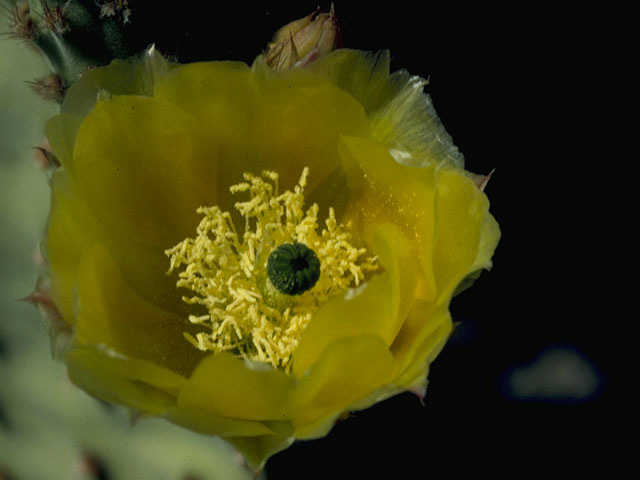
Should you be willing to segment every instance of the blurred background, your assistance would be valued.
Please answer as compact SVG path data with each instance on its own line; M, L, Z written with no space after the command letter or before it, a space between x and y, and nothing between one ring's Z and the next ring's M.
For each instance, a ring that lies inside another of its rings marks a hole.
M399 395L339 423L326 439L298 443L272 458L266 467L269 479L372 477L390 467L398 478L428 478L435 464L453 474L463 469L508 470L512 461L520 469L555 467L570 470L602 460L603 441L613 435L623 407L617 356L622 312L618 312L610 254L614 241L614 188L605 165L607 152L600 144L596 127L599 80L609 68L592 12L561 10L545 6L512 8L424 5L396 1L382 7L337 0L335 6L344 47L368 50L391 49L393 69L403 69L429 79L427 90L444 125L465 157L467 169L480 174L496 170L485 191L504 234L494 258L494 268L454 300L450 308L459 326L433 366L424 406L411 394ZM249 478L222 444L212 439L207 445L166 425L143 421L128 433L126 415L118 409L105 407L77 392L66 381L63 367L49 360L47 337L34 308L17 300L29 294L37 278L36 250L45 226L48 207L48 182L31 149L43 142L43 124L58 106L39 99L25 82L48 72L43 60L10 36L0 36L0 469L14 470L15 478L89 478L79 466L134 435L146 449L134 450L141 466L136 476L118 476L116 464L105 478ZM262 51L277 28L320 7L328 10L330 2L189 3L185 8L159 2L134 2L137 14L151 19L140 38L183 62L216 59L251 60ZM29 477L30 469L14 466L18 452L29 452L30 462L46 462L74 476ZM74 419L70 403L91 412L97 423L89 427ZM143 476L157 458L168 458L163 476ZM69 426L64 438L67 455L54 455L60 424ZM110 433L99 440L91 432L98 428ZM61 406L53 408L46 398L59 398ZM171 454L158 434L171 439ZM26 375L33 385L22 385ZM596 24L607 24L605 15Z

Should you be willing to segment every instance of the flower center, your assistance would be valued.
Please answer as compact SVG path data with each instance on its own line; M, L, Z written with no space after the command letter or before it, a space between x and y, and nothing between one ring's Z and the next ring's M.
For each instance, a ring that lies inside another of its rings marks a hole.
M186 303L201 306L206 313L189 316L189 321L204 328L194 336L185 332L184 337L200 350L218 353L227 351L250 360L268 363L289 372L293 354L303 331L317 309L332 297L363 281L367 273L377 270L375 257L363 258L367 249L353 247L348 227L337 223L334 210L330 207L323 231L318 232L318 205L314 204L304 212L303 207L308 168L305 168L294 191L278 192L278 174L266 170L261 176L244 173L245 182L230 187L231 194L249 192L250 200L236 203L235 207L246 221L241 241L230 213L216 207L199 207L198 212L204 214L195 238L188 238L164 252L170 257L170 273L182 266L176 286L189 289L195 295L182 297Z
M267 272L269 279L274 287L279 291L288 295L298 295L312 288L316 283L320 276L320 262L315 252L302 243L295 242L293 243L286 243L279 246L272 251L268 258L267 267Z

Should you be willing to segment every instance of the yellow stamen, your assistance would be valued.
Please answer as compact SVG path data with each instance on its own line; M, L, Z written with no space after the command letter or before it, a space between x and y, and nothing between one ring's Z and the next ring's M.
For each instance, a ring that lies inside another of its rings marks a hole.
M216 206L198 208L204 217L197 228L197 237L186 239L165 252L170 258L170 273L184 265L184 269L180 271L177 286L192 290L196 295L182 297L186 303L202 305L208 313L203 315L189 315L189 322L207 328L194 336L185 332L185 338L200 350L218 353L228 351L251 360L269 363L288 372L291 367L292 355L306 326L319 306L335 295L363 281L367 273L377 269L375 256L360 260L367 249L354 247L346 227L337 223L333 208L329 209L324 229L318 234L318 205L314 204L304 213L304 193L309 169L305 167L294 190L279 194L278 173L265 171L260 176L244 173L245 182L230 187L231 193L249 192L250 200L236 203L235 207L246 220L241 242L229 212L224 212ZM315 252L321 264L320 278L310 290L295 296L282 294L272 286L265 269L269 255L280 244L301 242Z

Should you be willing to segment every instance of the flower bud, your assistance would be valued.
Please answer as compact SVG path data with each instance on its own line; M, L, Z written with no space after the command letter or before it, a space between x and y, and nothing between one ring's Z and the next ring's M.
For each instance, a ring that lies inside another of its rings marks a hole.
M277 31L268 46L264 57L266 64L276 70L285 70L300 66L305 66L319 57L334 50L336 44L337 28L333 7L328 13L322 13L318 10L307 16L289 23Z

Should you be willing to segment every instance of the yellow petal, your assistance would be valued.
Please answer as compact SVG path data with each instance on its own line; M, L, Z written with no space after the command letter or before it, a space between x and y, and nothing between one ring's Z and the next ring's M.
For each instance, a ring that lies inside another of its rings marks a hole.
M326 410L323 412L310 412L310 415L299 417L293 420L294 432L295 438L302 440L310 440L324 437L329 434L339 419L343 419L348 414L342 410L332 411ZM352 410L359 410L357 407Z
M265 169L278 171L283 189L290 188L297 183L302 168L307 165L311 172L307 192L312 194L309 201L317 201L312 192L322 185L326 196L334 196L335 184L326 182L327 177L338 168L337 140L340 133L365 134L368 130L368 121L361 106L347 94L329 83L306 72L295 70L278 74L271 71L254 72L242 64L226 62L192 64L174 69L156 82L155 94L157 98L172 102L195 115L208 138L215 142L217 149L212 152L212 159L217 165L218 173L217 184L213 187L221 192L215 204L225 211L232 211L237 198L227 194L229 185L242 180L243 172L258 173Z
M275 370L269 365L247 362L228 353L207 356L195 370L180 395L178 405L183 408L203 411L226 417L250 420L282 420L289 417L288 397L295 387L294 379L280 370Z
M435 214L436 228L433 265L438 291L438 301L448 303L456 287L468 274L486 265L496 246L500 235L497 225L488 212L489 204L487 198L475 185L473 181L456 170L442 170L439 175Z
M129 288L118 268L106 249L100 245L96 245L85 253L79 266L77 279L78 311L76 329L76 340L83 344L103 344L121 354L134 358L149 360L181 374L189 374L202 356L201 352L193 348L183 337L183 331L193 331L192 325L185 319L172 314L142 300Z
M315 424L324 417L335 417L336 412L341 412L386 384L390 382L394 364L394 358L381 338L371 335L344 338L329 345L320 360L314 365L306 376L301 379L292 402L292 410L295 416L294 423L297 438L308 438L315 433L304 428L311 424Z
M477 254L471 269L473 271L480 269L490 269L492 265L491 259L493 255L501 236L501 232L498 224L495 218L488 212L487 213L481 226L481 236Z
M421 335L420 341L416 342L417 350L412 362L404 372L395 380L399 386L416 394L424 398L426 392L427 378L431 364L440 353L446 344L452 332L452 325L450 321L442 324L434 331L429 336Z
M56 170L52 177L52 203L45 247L45 251L50 267L49 273L53 297L59 310L67 323L73 323L77 312L74 307L76 291L76 278L78 265L89 244L101 243L111 254L129 287L140 297L162 309L172 312L183 318L188 317L188 308L181 298L181 293L175 287L175 276L166 276L167 259L162 250L136 241L135 233L117 232L112 229L106 229L103 224L99 223L84 199L78 196L72 183L64 170Z
M265 422L271 430L272 434L252 437L226 437L225 440L229 441L243 456L254 472L260 472L263 468L267 459L274 454L287 448L292 444L295 439L292 434L293 430L289 422L273 422Z
M96 224L95 220L85 204L75 193L67 175L62 170L55 170L52 176L51 183L52 192L51 211L47 231L47 240L45 244L45 253L49 267L49 274L52 296L55 300L56 306L66 323L73 324L77 312L75 306L76 284L77 269L88 244L92 243L93 239L91 233Z
M155 79L174 66L170 64L152 47L138 57L127 59L116 59L108 66L92 69L85 72L79 80L73 84L67 93L61 109L61 114L72 114L82 118L86 116L95 105L99 95L104 92L120 95L125 94L151 96Z
M263 422L236 419L219 416L207 410L197 409L189 409L182 407L172 407L163 414L164 418L174 423L197 432L208 435L215 435L223 437L233 436L236 437L252 437L264 435L273 435L273 431Z
M46 125L45 131L51 148L63 167L68 168L73 162L73 153L77 134L84 118L73 114L61 114L51 118Z
M92 395L106 401L120 403L145 413L160 414L175 406L177 393L186 380L182 377L152 362L120 356L104 348L99 348L78 346L70 349L65 354L65 360L68 366L70 379L77 385Z
M152 96L154 80L175 65L167 63L156 50L152 48L139 57L125 60L116 59L110 65L89 70L76 82L68 90L61 108L61 114L50 119L46 126L46 132L50 145L63 166L68 166L72 163L73 152L79 128L81 124L96 104L99 97L111 94L126 94Z
M387 346L391 345L403 322L414 294L417 276L417 270L408 242L396 227L391 224L383 224L374 231L373 251L379 258L379 263L384 269L383 273L375 275L366 283L349 291L344 295L331 299L316 312L301 337L300 343L294 354L293 367L293 374L300 379L323 354L329 345L342 338L369 334L374 335L383 340Z
M84 122L78 134L73 163L68 169L78 192L90 205L96 216L107 228L130 235L134 235L141 241L163 250L187 236L198 222L197 207L215 201L215 163L211 161L211 148L206 139L198 135L198 128L191 116L172 105L143 97L123 96L100 102Z
M250 113L251 105L255 103L255 96L250 68L242 62L204 62L182 65L157 78L154 85L154 98L173 103L188 112L199 118L205 118L210 115L214 118L221 114L225 114L235 112L239 115L238 119L242 118ZM226 133L242 127L235 124L233 115L218 124L203 126L216 130L220 129Z
M396 359L396 383L412 388L426 380L429 363L434 360L448 338L452 330L452 323L450 314L446 305L429 302L416 301L408 315L406 321L390 349Z
M387 222L396 225L410 242L412 254L416 256L421 269L417 296L428 301L435 298L436 290L433 269L434 207L435 200L436 174L434 165L423 167L407 167L396 162L385 146L369 139L357 137L343 137L340 143L340 154L348 173L350 196L349 208L345 218L354 222L354 230L361 233L366 242L370 240L374 226Z
M427 81L402 70L389 74L390 58L390 51L368 52L345 49L339 49L321 58L309 65L309 70L324 76L341 88L348 92L363 105L371 122L371 137L385 144L392 152L397 160L411 166L430 164L448 164L462 167L464 159L437 116L430 97L422 91Z

